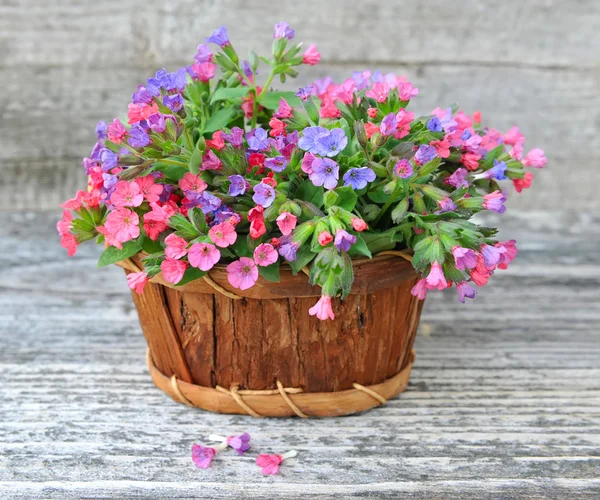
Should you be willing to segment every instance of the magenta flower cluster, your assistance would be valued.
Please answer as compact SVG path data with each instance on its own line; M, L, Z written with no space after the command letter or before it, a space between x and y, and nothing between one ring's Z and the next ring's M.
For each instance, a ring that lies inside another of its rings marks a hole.
M412 292L422 300L430 290L455 286L460 301L476 296L474 286L484 286L496 269L505 269L518 253L514 240L497 241L494 230L477 226L470 217L483 210L504 213L507 182L519 192L530 187L533 179L532 168L543 168L547 163L542 149L524 150L525 138L516 126L504 133L482 125L480 113L469 115L450 107L434 109L428 116L418 117L407 108L419 90L403 77L371 71L356 72L340 84L326 77L294 92L277 91L272 84L277 76L282 82L297 76L300 66L318 64L321 55L313 44L306 49L293 42L295 30L283 21L274 27L271 57L240 59L224 26L218 29L200 45L191 65L171 73L162 69L134 90L125 123L117 119L96 126L97 142L83 163L89 186L64 204L63 219L56 225L63 245L72 256L81 242L94 239L107 247L99 262L104 266L143 252L144 271L128 274L129 287L141 294L146 283L160 273L163 279L178 286L202 277L217 265L225 265L232 291L249 289L260 279L278 281L280 267L288 265L295 274L308 266L310 283L322 287L322 296L309 313L322 320L335 318L336 297L345 298L352 286L351 272L352 260L392 249L412 251L412 263L420 277ZM270 66L264 83L257 82L261 60Z

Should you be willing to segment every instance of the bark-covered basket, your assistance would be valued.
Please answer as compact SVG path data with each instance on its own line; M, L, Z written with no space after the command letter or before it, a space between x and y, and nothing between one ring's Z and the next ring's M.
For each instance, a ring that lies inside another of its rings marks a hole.
M160 274L147 284L142 295L132 293L148 347L147 360L154 384L177 401L212 412L264 416L285 416L316 417L345 415L370 409L397 395L407 387L414 355L412 350L423 302L412 296L410 292L417 279L410 262L397 251L368 260L354 260L355 281L350 295L343 301L334 300L335 321L320 321L308 313L320 295L320 288L311 286L305 274L293 275L290 269L281 268L279 284L260 278L253 287L245 291L233 289L228 282L225 266L215 266L205 278L177 287L165 282ZM142 255L118 263L128 273L140 270Z

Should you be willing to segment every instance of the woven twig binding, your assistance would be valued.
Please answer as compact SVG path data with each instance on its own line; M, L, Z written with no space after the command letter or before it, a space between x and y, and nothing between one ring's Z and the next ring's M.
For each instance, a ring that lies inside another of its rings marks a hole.
M406 389L415 355L413 350L408 365L396 375L379 384L366 386L355 383L352 389L337 392L321 393L306 393L300 388L285 388L280 381L276 381L277 389L263 390L241 390L238 385L233 385L229 390L219 386L212 388L200 386L179 380L174 376L168 377L160 372L154 364L149 348L146 357L149 370L156 386L171 396L175 401L191 406L214 412L252 415L257 418L272 416L282 417L295 415L302 418L349 414L366 410L385 403Z

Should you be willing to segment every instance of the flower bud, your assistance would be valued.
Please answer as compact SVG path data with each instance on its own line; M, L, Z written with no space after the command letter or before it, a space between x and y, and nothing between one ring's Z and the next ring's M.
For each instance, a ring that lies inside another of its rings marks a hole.
M364 230L368 229L368 225L367 224L363 219L357 218L353 218L351 221L352 226L355 231L360 232L364 231Z
M286 201L280 206L279 210L279 214L283 213L284 212L288 212L292 214L297 217L301 216L302 210L301 208L296 202L289 200L287 201Z
M297 226L294 231L292 237L292 242L296 243L300 245L304 244L309 237L313 234L315 227L316 223L313 221L307 221Z
M359 120L354 123L354 129L356 137L359 143L363 148L365 147L367 143L367 139L366 132L364 126L363 120Z
M368 222L376 219L380 211L380 209L377 205L373 204L369 204L360 208L359 210L364 220Z

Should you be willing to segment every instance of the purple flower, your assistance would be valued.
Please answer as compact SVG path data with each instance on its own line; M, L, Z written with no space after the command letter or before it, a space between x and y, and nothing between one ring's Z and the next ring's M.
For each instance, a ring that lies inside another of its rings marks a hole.
M310 179L315 186L323 186L327 189L334 189L337 185L339 177L339 165L334 161L328 158L317 158L312 161L311 168L312 171L309 176Z
M232 175L228 177L228 178L231 183L229 187L229 196L236 196L244 194L246 190L246 181L244 177L240 175Z
M457 128L458 124L452 117L452 108L450 107L446 109L445 113L440 120L442 126L445 132L451 132Z
M222 205L213 212L214 218L209 224L211 227L220 223L227 221L233 217L240 221L241 217L229 207L225 205Z
M388 136L392 134L396 131L397 127L397 119L395 113L390 113L386 115L382 121L380 128L380 131L383 136Z
M279 254L283 257L289 262L296 260L297 255L297 251L299 247L299 244L292 241L291 236L282 236L280 239L280 246L278 250Z
M159 196L159 201L162 203L166 203L169 199L174 190L174 186L171 184L163 184L163 190L161 194Z
M230 44L226 27L224 25L214 31L211 36L205 40L209 43L214 43L222 47L226 46Z
M310 96L311 96L313 91L313 85L309 85L307 86L299 89L295 94L295 96L300 98L301 100L306 101L307 101Z
M254 194L252 198L254 202L261 206L265 208L269 207L273 202L275 198L276 194L275 189L271 186L262 182L254 186L253 190L255 194Z
M194 57L195 63L201 64L211 62L213 58L213 54L208 44L204 43L206 44L201 44L197 46L197 52Z
M292 29L288 23L284 22L280 22L274 25L274 31L274 36L273 34L274 39L279 39L284 38L290 41L294 37L295 33L294 29Z
M437 155L435 147L428 145L421 145L415 154L414 159L417 164L422 165L434 159Z
M358 91L363 90L369 87L371 82L370 78L371 74L370 71L354 71L351 78L355 81L356 85L356 90Z
M115 153L108 149L104 149L101 153L100 158L102 165L102 171L106 172L113 168L117 166L118 157Z
M314 87L313 90L316 94L316 95L320 95L325 93L330 85L333 83L333 79L328 76L314 81L313 84Z
M156 113L152 115L147 119L148 126L151 130L156 133L163 133L166 129L166 124L164 115L160 113Z
M173 112L177 112L182 109L183 105L183 97L178 93L171 95L165 95L163 98L163 104L167 107Z
M461 136L461 140L466 141L471 138L471 132L467 129L465 129L462 134Z
M466 248L458 246L452 247L452 253L455 260L455 265L457 269L462 270L475 268L477 264L477 254L471 249Z
M367 186L368 183L374 181L376 177L375 172L371 168L367 167L362 167L358 168L352 168L347 171L343 177L345 187L349 185L354 189L362 189Z
M246 432L238 436L229 436L226 441L228 445L234 449L238 455L243 455L250 447L249 443L250 439L250 435Z
M232 146L237 147L242 147L244 133L242 129L238 127L233 127L230 134L224 133L222 135L223 139L229 142Z
M244 60L242 64L242 70L247 77L251 77L254 74L249 62L246 60Z
M438 214L446 212L450 212L454 211L457 207L456 205L451 198L446 196L441 200L438 201L439 210L433 213Z
M102 173L103 181L103 185L104 191L107 195L108 200L112 194L119 179L117 175L113 175L108 173Z
M350 234L346 231L342 229L338 229L335 236L334 243L335 247L340 251L347 251L352 247L350 246L356 242L356 236Z
M475 297L476 293L475 289L470 286L467 282L464 281L457 285L456 284L457 291L459 295L459 300L463 303L465 303L465 298L469 298L473 299Z
M469 188L469 183L466 179L468 172L465 168L458 168L454 173L447 178L445 182L450 185L456 188L464 187Z
M256 128L245 134L248 144L248 148L254 151L260 151L265 149L269 147L269 144L267 131L261 128Z
M96 126L95 131L96 135L99 140L106 139L107 137L107 126L106 122L102 121L99 121Z
M441 122L437 116L433 116L427 123L427 129L432 132L443 132L443 128Z
M285 136L285 140L288 145L291 144L295 145L298 143L299 139L299 132L296 130L293 131Z
M206 447L200 445L194 444L192 447L192 459L194 463L198 468L207 469L210 465L213 459L216 454L216 450L214 448Z
M160 96L160 90L164 88L165 90L169 83L166 69L161 69L156 72L155 77L149 78L147 81L146 89L154 96Z
M485 244L480 247L480 252L483 257L486 268L490 269L495 267L501 260L502 254L506 252L506 248L502 246L501 247L497 247Z
M413 173L413 167L411 163L406 159L400 159L394 167L394 171L397 176L404 179L411 177Z
M288 162L284 156L277 156L273 158L269 158L265 159L264 164L266 167L276 172L282 172L287 166Z
M135 148L143 147L147 146L151 142L150 138L148 134L139 124L134 124L131 128L128 133L128 141L129 145Z
M315 141L317 151L315 153L325 156L334 157L346 147L348 140L344 130L340 128L334 128L326 135L319 135Z
M303 136L299 139L298 143L298 147L306 151L316 154L319 147L316 142L319 137L329 135L329 130L323 127L315 126L313 127L308 127L303 130Z
M106 149L103 143L99 142L97 142L94 146L90 154L90 159L96 161L100 161L102 152Z
M491 179L493 178L497 180L505 180L508 178L505 174L506 170L507 170L507 166L505 162L498 162L498 160L494 159L494 166L490 169L482 173L475 176L474 179Z
M132 96L132 102L135 104L149 104L153 101L153 96L151 92L142 85L138 85L137 90Z
M206 191L197 196L192 200L190 200L192 206L199 206L204 214L208 214L213 212L219 208L222 204L222 200L218 197Z

